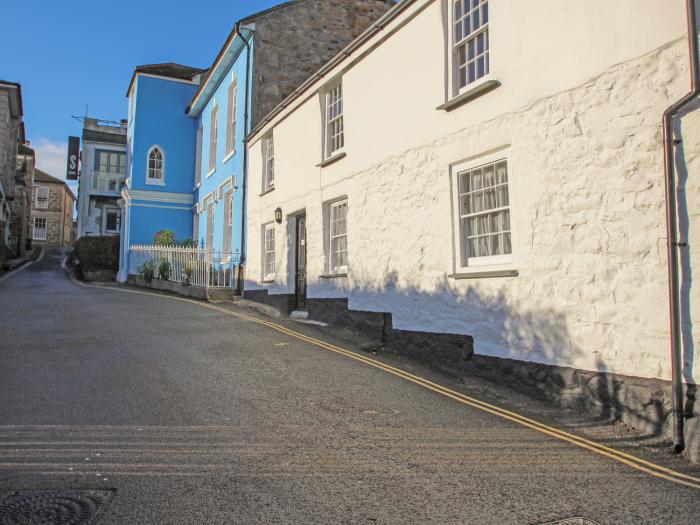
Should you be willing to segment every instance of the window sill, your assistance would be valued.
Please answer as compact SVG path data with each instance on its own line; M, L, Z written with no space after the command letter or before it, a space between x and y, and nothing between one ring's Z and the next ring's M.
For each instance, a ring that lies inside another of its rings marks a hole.
M229 160L235 155L236 152L237 151L233 150L224 157L222 161L222 164L226 163Z
M459 95L449 100L435 109L442 110L449 112L499 87L502 84L497 80L489 80L472 87Z
M161 181L153 180L146 180L145 184L147 185L160 186L165 186L165 182Z
M466 268L449 275L447 277L454 279L488 278L491 277L513 277L519 275L518 269L511 267L485 266L481 268L477 266L477 267Z
M258 282L260 283L258 284L274 284L275 282L275 280L273 279L266 279Z
M268 188L259 193L258 196L262 196L267 194L275 190L275 186L272 186Z
M348 274L346 273L334 273L332 274L324 274L319 276L319 278L324 279L344 278L348 276Z
M340 152L332 156L327 159L316 165L316 167L325 167L338 161L347 156L347 152Z
M216 168L215 168L211 170L206 174L206 178L208 178L212 176L216 171Z

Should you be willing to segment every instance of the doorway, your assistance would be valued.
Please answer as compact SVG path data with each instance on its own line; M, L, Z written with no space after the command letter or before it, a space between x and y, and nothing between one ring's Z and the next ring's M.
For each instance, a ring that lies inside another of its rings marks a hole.
M307 279L306 270L306 230L305 226L306 218L305 214L296 216L296 225L295 229L296 233L295 268L295 310L306 310Z

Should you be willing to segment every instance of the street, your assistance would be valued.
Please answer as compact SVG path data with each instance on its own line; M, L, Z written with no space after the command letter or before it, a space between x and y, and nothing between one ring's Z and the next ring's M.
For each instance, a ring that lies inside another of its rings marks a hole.
M255 322L166 297L75 285L61 266L60 252L46 252L43 259L0 283L0 491L35 489L115 489L99 523L131 524L152 523L454 523L538 524L581 515L600 524L696 523L700 514L700 490L649 475L580 447L463 404L392 375ZM246 316L260 316L248 309Z

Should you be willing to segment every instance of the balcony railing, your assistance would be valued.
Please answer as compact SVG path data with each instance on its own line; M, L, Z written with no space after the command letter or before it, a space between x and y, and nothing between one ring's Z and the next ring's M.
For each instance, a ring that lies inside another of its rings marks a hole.
M93 171L92 176L92 190L94 191L120 193L120 192L125 180L125 174L121 173L105 171Z

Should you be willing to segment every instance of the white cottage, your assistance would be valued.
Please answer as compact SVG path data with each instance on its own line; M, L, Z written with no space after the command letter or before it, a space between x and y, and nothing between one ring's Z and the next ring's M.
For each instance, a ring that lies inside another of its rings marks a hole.
M619 406L629 422L665 429L670 411L667 384L653 381L671 379L662 126L662 112L689 91L690 81L685 1L642 0L594 1L404 0L269 114L248 137L250 155L245 296L289 310L306 310L310 317L352 323L398 341L396 348L459 368L476 361L478 370L498 368L512 380L530 382L558 401L603 411ZM685 379L694 384L698 375L693 341L700 341L700 295L689 280L700 252L700 230L692 225L700 214L700 179L686 176L700 171L700 113L695 112L675 122L682 141L677 150L680 239L690 245L682 252ZM511 359L524 366L515 376Z

